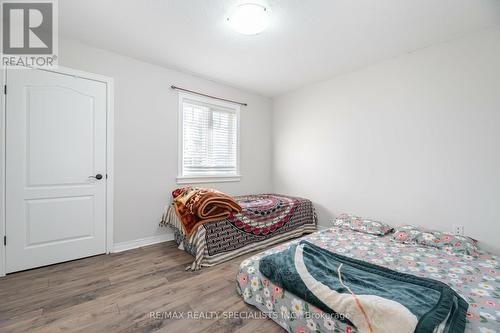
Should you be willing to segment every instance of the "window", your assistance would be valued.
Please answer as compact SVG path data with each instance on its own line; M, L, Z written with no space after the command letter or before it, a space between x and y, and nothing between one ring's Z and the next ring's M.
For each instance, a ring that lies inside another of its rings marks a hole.
M239 169L239 106L213 99L189 94L179 93L179 175L177 179L178 183L214 182L221 181L236 181L240 180Z

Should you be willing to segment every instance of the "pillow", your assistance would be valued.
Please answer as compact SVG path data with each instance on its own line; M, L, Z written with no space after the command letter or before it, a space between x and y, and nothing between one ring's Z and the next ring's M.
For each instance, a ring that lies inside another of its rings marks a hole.
M371 234L383 236L392 231L393 227L387 224L382 222L365 219L353 215L345 214L345 213L338 216L333 223L333 225L339 227L349 229L366 233Z
M477 242L469 237L434 230L430 230L411 225L398 227L393 236L395 240L407 243L415 243L426 246L442 249L448 252L477 256Z

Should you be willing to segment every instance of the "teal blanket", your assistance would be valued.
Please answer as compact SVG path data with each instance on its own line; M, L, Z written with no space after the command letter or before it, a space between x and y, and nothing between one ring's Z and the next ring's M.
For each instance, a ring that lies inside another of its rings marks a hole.
M361 299L363 306L370 307L371 296L376 296L405 307L415 319L414 332L421 333L437 332L452 333L464 332L466 314L468 306L467 302L448 286L441 282L398 272L358 260L333 253L305 241L301 241L298 245L292 246L286 251L266 256L261 259L259 267L261 273L267 277L277 285L330 314L337 313L325 303L331 304L331 297L325 302L325 292L320 293L315 286L311 291L311 281L328 288L333 292L328 294L333 298L340 297L348 301L354 299L351 292ZM304 270L297 265L295 256L299 253L297 246L300 250L300 259L305 267L310 278L304 281ZM376 318L370 318L370 313L364 318L376 321ZM339 278L339 265L341 269L342 284ZM371 295L364 299L362 295Z

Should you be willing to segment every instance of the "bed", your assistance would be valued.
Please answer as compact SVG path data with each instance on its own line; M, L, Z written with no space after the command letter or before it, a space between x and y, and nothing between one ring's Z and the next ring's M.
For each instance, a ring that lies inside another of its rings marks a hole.
M439 249L394 241L391 235L378 236L340 228L330 228L301 238L328 251L348 257L356 258L397 271L444 282L454 289L470 305L467 314L465 331L472 333L491 333L500 332L500 265L497 257L482 251L477 258L466 255L450 254ZM243 261L237 274L237 289L245 302L256 307L289 332L356 332L356 328L331 315L326 315L321 310L269 281L259 270L259 263L262 258L271 254L282 252L302 240L298 239L282 244Z
M311 201L303 198L274 194L260 194L234 197L236 201L242 208L241 213L235 214L228 218L200 225L193 234L187 237L172 206L167 207L162 220L162 224L174 228L175 239L181 249L191 254L195 259L188 269L197 270L203 267L212 266L246 253L267 248L272 245L316 231L316 224L317 220L315 211Z

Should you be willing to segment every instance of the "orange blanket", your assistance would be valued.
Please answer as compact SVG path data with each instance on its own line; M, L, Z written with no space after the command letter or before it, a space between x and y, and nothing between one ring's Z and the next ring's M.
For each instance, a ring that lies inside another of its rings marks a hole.
M232 214L241 212L241 207L233 198L221 192L211 189L187 187L177 189L171 193L174 198L173 203L174 207L188 237L196 230L199 225L206 223L225 219L231 216Z

